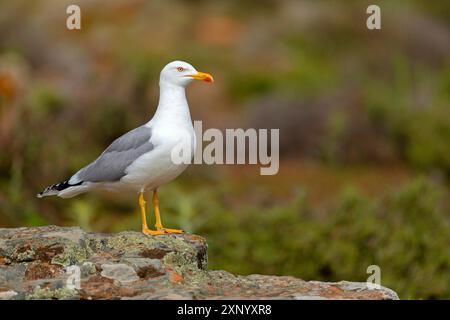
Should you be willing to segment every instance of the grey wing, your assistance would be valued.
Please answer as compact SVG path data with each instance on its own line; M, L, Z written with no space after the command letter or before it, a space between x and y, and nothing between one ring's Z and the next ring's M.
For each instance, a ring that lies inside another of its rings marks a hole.
M150 141L152 133L152 129L146 126L142 126L132 130L118 138L93 162L80 170L70 179L70 183L89 182L112 182L120 180L124 176L126 175L126 168L133 162L142 155L152 150L154 146Z

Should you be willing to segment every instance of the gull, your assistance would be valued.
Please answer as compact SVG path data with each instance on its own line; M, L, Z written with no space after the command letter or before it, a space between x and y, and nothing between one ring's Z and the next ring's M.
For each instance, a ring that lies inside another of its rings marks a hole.
M67 180L51 185L37 195L38 198L55 195L62 198L70 198L82 193L100 189L121 192L131 191L138 193L138 202L140 207L142 223L142 233L149 235L159 235L185 232L182 230L163 228L160 215L157 190L160 186L171 181L181 174L187 167L187 163L179 163L172 160L172 151L176 148L191 151L194 156L196 145L196 139L185 92L185 88L194 80L201 80L207 82L213 82L213 78L210 74L197 71L191 64L181 61L172 61L161 70L159 83L160 91L158 107L153 117L150 121L126 133L112 142L95 161L82 168ZM144 194L147 190L153 192L152 202L156 221L155 230L150 230L147 225Z

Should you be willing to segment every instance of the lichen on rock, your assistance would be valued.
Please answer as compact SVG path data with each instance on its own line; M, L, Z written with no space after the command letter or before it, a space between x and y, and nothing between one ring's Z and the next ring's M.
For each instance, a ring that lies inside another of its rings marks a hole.
M166 235L151 237L138 232L127 231L116 234L87 233L78 227L70 228L48 226L34 228L0 229L0 299L233 299L281 299L398 299L397 295L391 290L382 287L375 290L369 290L365 283L345 282L333 283L317 282L307 282L297 278L259 275L237 276L222 270L207 271L207 243L201 236L188 234Z
M78 298L78 294L76 290L68 288L61 288L53 290L46 288L42 288L38 286L33 289L33 291L25 295L26 300L67 300L76 299Z

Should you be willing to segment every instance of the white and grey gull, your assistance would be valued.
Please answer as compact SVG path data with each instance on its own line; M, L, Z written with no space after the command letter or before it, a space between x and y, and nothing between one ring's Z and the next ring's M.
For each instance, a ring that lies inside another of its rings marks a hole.
M173 148L190 148L191 155L195 154L196 140L185 92L185 87L195 79L213 83L213 78L209 73L198 72L191 64L181 61L173 61L165 66L160 73L160 95L157 109L152 119L143 125L130 131L113 141L96 160L81 169L67 180L50 186L36 196L40 198L54 195L64 198L69 198L85 192L99 189L121 191L131 191L139 194L139 205L141 210L142 226L142 232L148 235L159 235L171 233L182 233L182 230L163 228L160 216L157 191L160 186L173 180L185 170L188 164L173 161L172 154ZM152 200L156 222L154 231L147 227L144 195L145 191L154 191Z

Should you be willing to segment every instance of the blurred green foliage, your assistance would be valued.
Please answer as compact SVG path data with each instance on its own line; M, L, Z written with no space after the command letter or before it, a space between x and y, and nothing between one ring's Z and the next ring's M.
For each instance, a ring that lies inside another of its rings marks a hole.
M407 161L418 168L428 170L441 170L450 178L450 151L448 147L450 139L450 108L449 100L450 90L448 86L449 76L449 69L440 70L433 76L429 75L429 70L424 70L420 68L413 74L412 69L404 58L397 58L394 64L395 69L393 85L386 83L373 84L367 87L367 109L371 118L392 140L396 147ZM427 89L434 92L432 100L426 105L412 101L413 97L421 94L413 87L412 78L425 85Z
M209 242L210 266L240 273L266 273L298 276L305 279L366 281L366 267L375 263L381 267L383 284L397 291L401 298L449 298L450 114L450 5L448 1L402 0L377 2L382 8L382 31L368 31L365 27L367 1L319 1L285 0L244 1L118 0L107 4L99 0L79 1L82 11L82 31L68 31L64 26L65 10L70 1L37 0L31 7L28 0L0 2L0 227L30 226L46 224L79 225L88 230L112 232L140 228L135 195L91 194L68 200L53 198L38 201L34 195L50 184L65 179L94 159L116 137L148 120L156 107L158 74L162 66L175 58L189 61L200 70L212 73L216 80L214 86L193 85L188 93L193 119L201 119L204 127L230 128L243 127L280 128L281 167L277 177L254 177L252 168L191 167L180 179L160 189L163 220L169 227L180 227L206 236Z
M444 195L440 187L423 179L417 179L393 194L388 195L376 201L371 200L351 188L344 190L331 210L322 215L308 205L305 194L301 192L287 205L258 208L251 206L241 206L237 212L227 210L217 194L212 201L199 201L193 205L199 212L194 218L199 222L194 231L207 237L210 249L209 259L211 268L221 268L243 274L255 273L289 275L295 275L303 279L335 281L345 280L366 281L369 275L365 272L367 267L374 264L380 266L382 284L395 290L404 299L415 298L430 299L450 296L450 257L448 253L450 242L449 206L444 201Z

